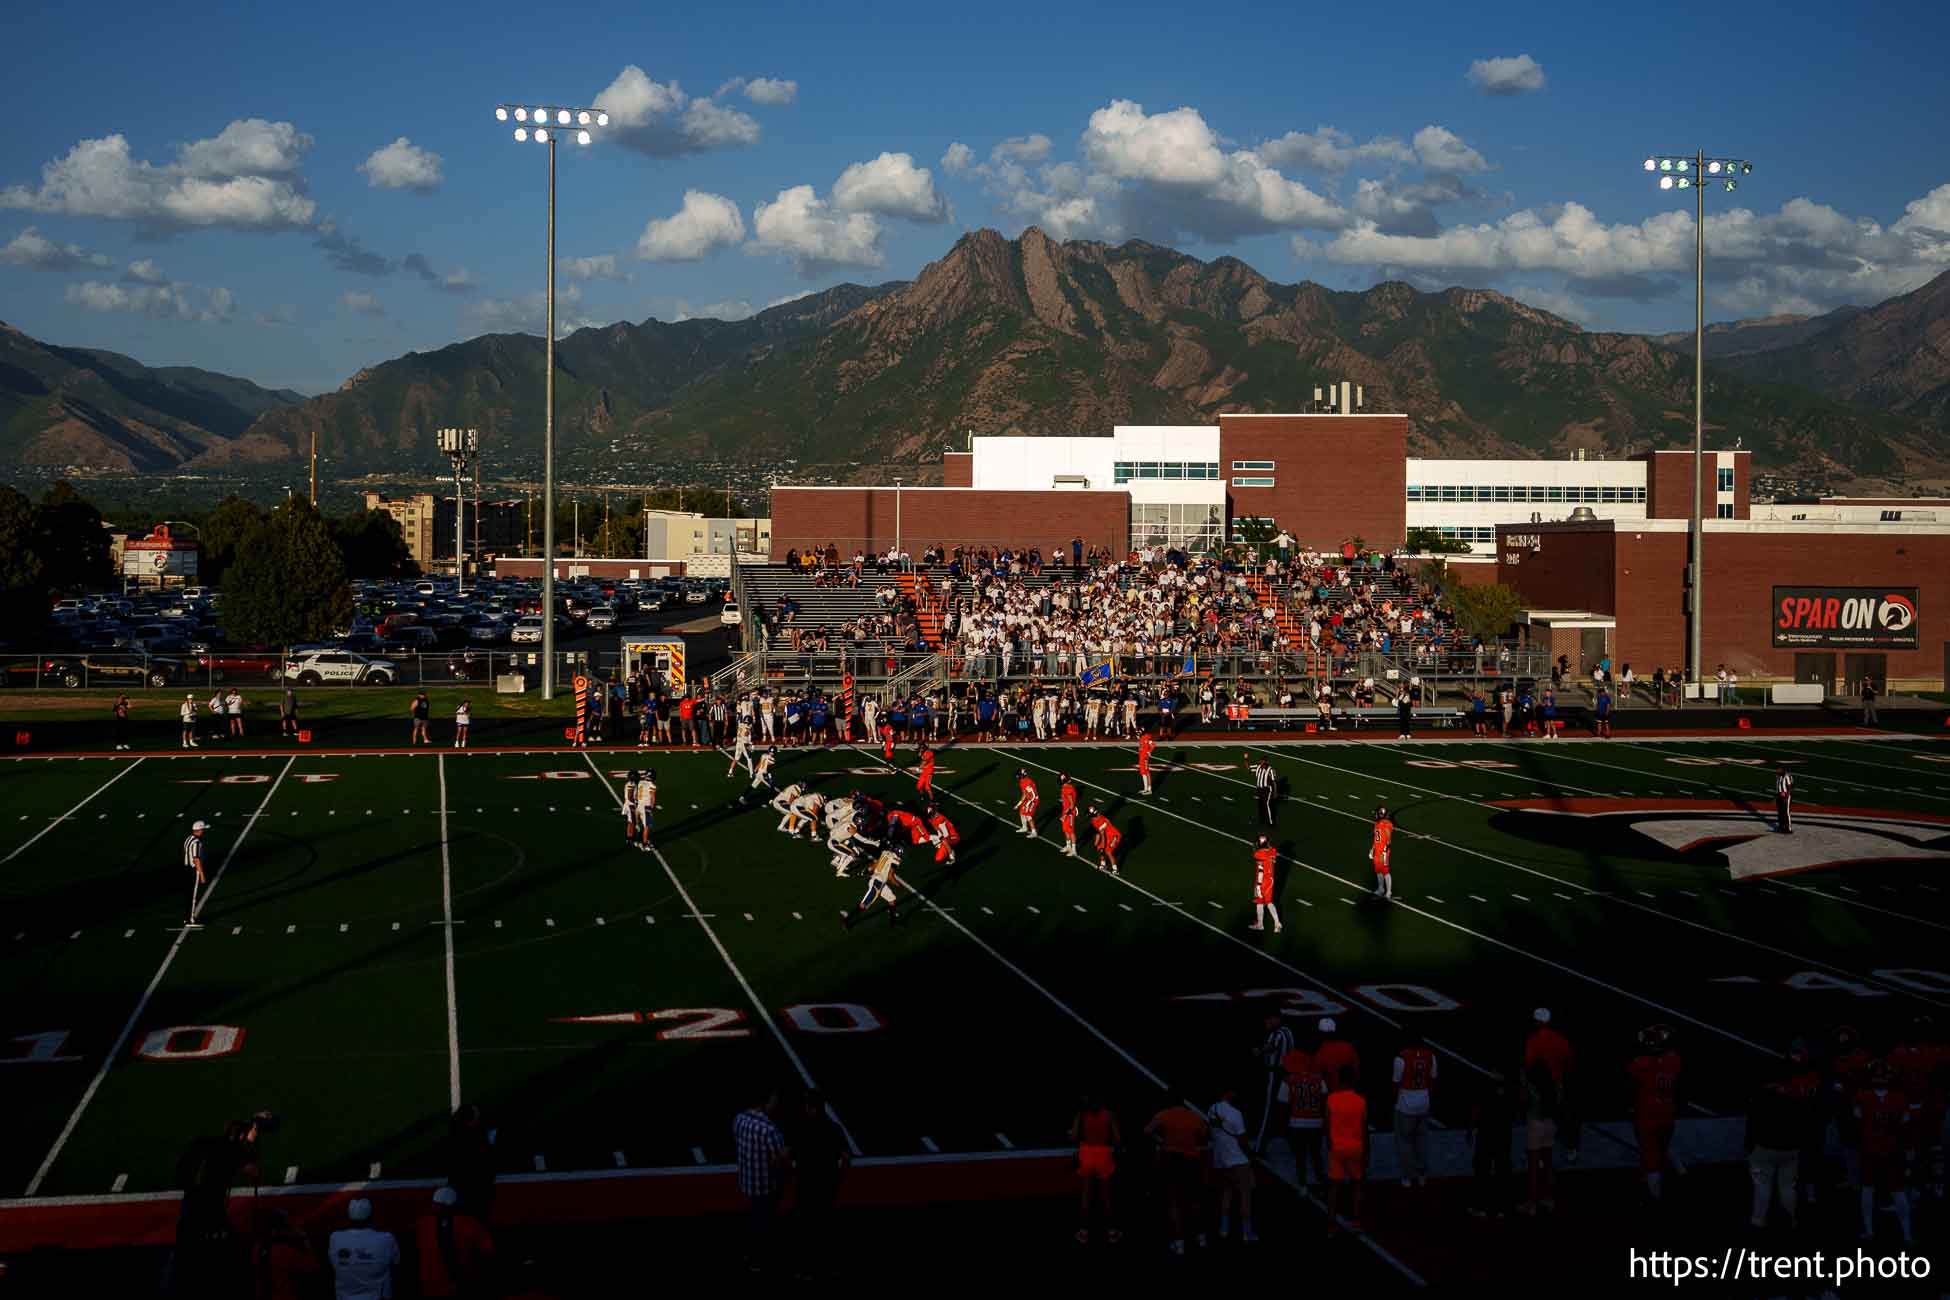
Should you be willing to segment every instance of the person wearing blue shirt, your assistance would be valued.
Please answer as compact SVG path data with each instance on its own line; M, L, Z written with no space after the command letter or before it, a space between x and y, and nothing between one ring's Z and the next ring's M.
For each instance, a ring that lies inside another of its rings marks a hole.
M1472 690L1470 708L1473 735L1480 737L1487 737L1487 706L1485 698L1479 690Z
M1600 685L1594 705L1594 716L1596 727L1596 734L1601 738L1611 738L1611 727L1612 697L1608 688Z

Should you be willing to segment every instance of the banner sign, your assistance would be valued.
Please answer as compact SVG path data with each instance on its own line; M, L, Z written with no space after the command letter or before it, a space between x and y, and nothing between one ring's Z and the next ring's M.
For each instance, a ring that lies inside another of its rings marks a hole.
M1773 622L1772 645L1776 648L1850 648L1880 650L1913 650L1919 648L1917 588L1847 587L1777 587L1773 587Z

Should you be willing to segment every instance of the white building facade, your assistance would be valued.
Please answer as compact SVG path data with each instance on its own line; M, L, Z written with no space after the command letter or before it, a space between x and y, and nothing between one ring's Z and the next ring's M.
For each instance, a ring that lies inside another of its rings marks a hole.
M1406 464L1406 527L1431 529L1449 538L1470 543L1473 553L1494 554L1496 524L1562 520L1581 505L1599 519L1645 520L1648 489L1646 462L1625 460L1409 459Z

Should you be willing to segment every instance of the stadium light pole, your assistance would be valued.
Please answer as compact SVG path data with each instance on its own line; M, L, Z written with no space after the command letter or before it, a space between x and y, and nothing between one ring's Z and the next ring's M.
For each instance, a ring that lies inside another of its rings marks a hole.
M556 148L558 137L568 132L577 144L585 146L592 142L592 129L609 125L609 114L598 109L525 104L499 104L494 111L497 122L515 121L514 137L517 142L535 141L546 146L548 156L545 354L544 508L544 533L542 587L542 699L552 700L555 689L554 633L554 601L555 522L553 396L555 305L555 194Z
M456 491L456 596L465 595L464 502L464 475L469 459L475 456L478 450L478 431L471 428L444 427L436 431L438 449L449 458L454 468Z
M1737 179L1753 172L1751 160L1707 156L1701 150L1691 155L1650 155L1643 160L1643 171L1656 175L1660 190L1692 190L1695 201L1695 404L1692 511L1689 530L1688 599L1688 678L1695 687L1702 681L1704 449L1703 445L1704 293L1704 192L1710 186L1720 186L1729 194L1737 189Z
M894 551L897 560L901 549L902 533L901 520L902 522L901 510L902 502L901 491L903 479L899 477L895 477L894 482L896 493L896 529L894 543Z

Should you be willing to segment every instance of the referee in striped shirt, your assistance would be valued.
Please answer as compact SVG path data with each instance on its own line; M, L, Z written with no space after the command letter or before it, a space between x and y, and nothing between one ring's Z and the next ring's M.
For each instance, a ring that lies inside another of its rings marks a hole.
M1276 1002L1269 1001L1264 1012L1265 1035L1260 1045L1253 1050L1265 1073L1264 1097L1255 1151L1264 1151L1268 1128L1272 1121L1279 1085L1284 1081L1284 1059L1296 1048L1294 1034L1285 1024L1282 1009Z
M197 919L199 893L206 882L205 855L207 823L199 819L193 823L190 834L183 843L183 861L191 876L188 908L184 925L184 929L202 929Z
M1258 810L1261 825L1271 826L1275 824L1279 779L1268 758L1263 757L1256 763L1251 763L1250 756L1245 756L1250 765L1254 780Z

